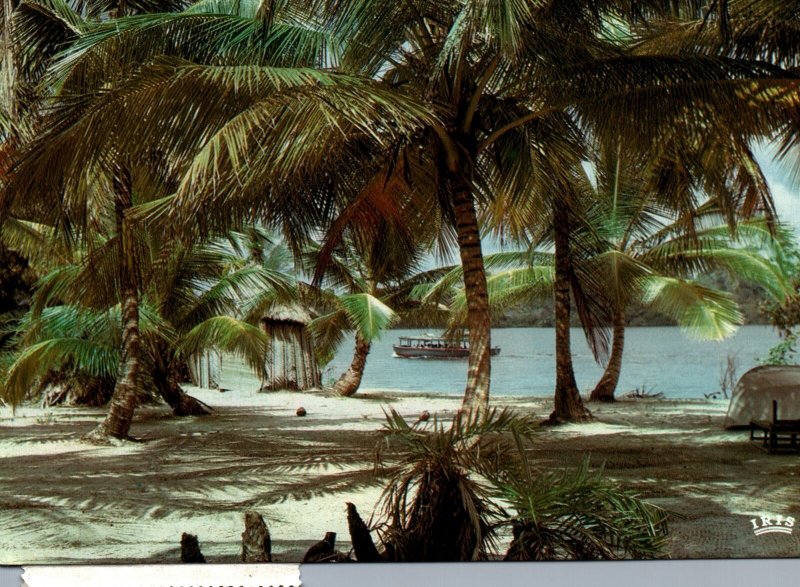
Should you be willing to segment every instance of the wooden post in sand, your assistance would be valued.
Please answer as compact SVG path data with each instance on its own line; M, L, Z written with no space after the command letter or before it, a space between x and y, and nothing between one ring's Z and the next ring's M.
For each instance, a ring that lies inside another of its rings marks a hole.
M269 531L263 518L257 511L248 511L244 513L245 529L242 535L241 562L272 562L271 549L271 539Z
M199 547L198 537L187 533L183 533L181 539L181 563L206 563L205 559Z

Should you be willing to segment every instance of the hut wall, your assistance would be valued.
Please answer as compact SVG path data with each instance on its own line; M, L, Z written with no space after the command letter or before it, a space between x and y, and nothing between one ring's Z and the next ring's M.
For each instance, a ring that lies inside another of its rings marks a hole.
M310 334L304 325L296 322L285 322L262 321L262 327L270 338L271 348L267 355L266 364L267 379L261 389L266 390L279 390L284 389L301 391L320 387L321 378Z
M192 356L188 362L192 383L198 387L214 389L219 389L221 383L222 361L222 357L220 353L214 350L210 350Z

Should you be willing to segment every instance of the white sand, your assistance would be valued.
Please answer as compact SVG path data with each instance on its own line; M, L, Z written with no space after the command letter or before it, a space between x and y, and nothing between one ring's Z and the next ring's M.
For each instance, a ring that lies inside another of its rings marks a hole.
M43 495L41 490L32 491L37 495L19 496L29 507L44 508L45 519L31 519L29 512L0 511L3 529L0 533L1 564L154 557L177 547L180 531L197 534L207 558L231 557L243 529L242 514L248 503L258 499L265 486L232 482L209 487L183 487L171 493L191 502L202 501L202 511L169 511L155 504L140 512L118 512L110 502L99 505L95 499L80 500ZM320 394L287 392L259 393L253 389L222 392L188 386L186 391L220 411L228 408L291 418L307 430L380 431L387 411L392 407L413 422L424 409L448 419L460 404L460 398L446 396L381 398L379 393L365 392L360 399L333 397ZM62 456L80 453L81 458L116 459L153 448L153 443L120 442L114 446L100 447L85 443L76 436L101 420L105 410L86 408L44 408L28 405L19 408L13 416L9 407L0 408L0 483L2 487L2 463L22 457ZM366 520L370 518L382 490L377 486L339 490L334 486L329 493L302 498L289 495L283 501L257 507L267 520L273 537L280 542L318 540L328 531L335 531L345 543L349 537L344 503L353 502ZM177 438L207 434L193 430L191 421L168 420ZM84 476L88 493L93 485L117 474L100 471ZM147 472L129 472L128 476L142 481L132 483L131 491L148 487ZM364 466L336 465L335 473L345 475L350 471L363 470ZM202 464L206 469L217 467L223 470L227 463L205 458ZM75 424L75 437L65 439L62 424ZM304 406L308 414L302 421L294 415L297 407ZM266 435L293 428L289 426L265 428ZM313 469L306 468L296 479L315 474ZM280 476L281 483L292 483L291 473ZM143 407L136 418L145 417L152 409ZM13 438L3 434L2 429L17 430ZM156 441L169 451L169 441ZM131 432L136 435L136 421ZM276 545L276 555L283 547Z
M122 442L116 446L98 447L82 443L77 436L102 418L105 410L82 408L45 409L25 405L12 417L10 409L0 408L0 486L14 482L8 467L22 457L52 456L54 465L73 454L93 460L81 481L83 489L76 494L61 492L58 476L0 500L0 564L159 558L175 560L180 532L198 534L204 554L212 561L235 555L243 528L242 512L254 508L265 516L276 544L275 554L287 550L286 542L318 540L328 531L335 531L343 542L348 540L345 501L354 503L365 520L371 516L381 491L379 486L349 486L348 477L371 470L371 463L341 463L330 469L324 462L301 471L265 474L263 462L256 460L252 474L230 473L226 469L243 463L232 461L230 454L212 443L201 456L175 446L178 440L198 437L199 446L219 431L206 427L198 431L198 419L165 419L166 409L141 408L132 431L135 436L143 420L154 423L161 436L144 443ZM259 393L251 383L239 390L223 392L187 387L187 391L222 414L234 409L249 437L291 435L293 447L316 446L302 437L301 431L347 433L378 431L383 427L386 412L392 407L413 423L424 409L448 421L460 405L461 397L442 395L385 394L379 390L366 390L353 398L289 392ZM542 430L543 434L571 437L610 435L687 435L687 430L669 426L670 419L685 414L720 416L726 408L722 402L624 402L595 410L601 421ZM550 411L550 398L494 397L493 403L544 419ZM104 487L105 481L119 481L124 474L126 505L120 506ZM631 408L654 422L646 428L618 420ZM214 484L192 484L192 473L200 467L213 473ZM138 459L132 471L105 470L105 462L118 466L127 458ZM328 492L302 488L309 478L326 479ZM282 417L267 425L253 422L246 414ZM142 469L141 459L158 454L161 465ZM284 499L265 498L266 493L285 486ZM297 418L294 411L301 406L307 410L306 418ZM161 502L159 495L175 500L171 506ZM720 438L731 438L720 431Z

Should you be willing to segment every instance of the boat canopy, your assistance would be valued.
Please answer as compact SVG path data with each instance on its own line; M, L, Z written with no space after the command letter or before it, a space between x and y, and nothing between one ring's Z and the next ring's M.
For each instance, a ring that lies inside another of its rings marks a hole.
M467 348L467 341L464 339L460 340L444 337L429 337L431 336L415 337L405 336L399 338L399 346L403 347L420 348Z

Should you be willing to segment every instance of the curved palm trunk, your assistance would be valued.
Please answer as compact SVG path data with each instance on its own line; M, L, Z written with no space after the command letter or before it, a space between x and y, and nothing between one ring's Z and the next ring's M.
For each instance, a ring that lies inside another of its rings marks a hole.
M556 372L556 385L553 411L549 418L548 423L576 422L591 419L591 413L584 407L575 378L571 351L570 328L570 279L571 271L569 214L563 206L556 206L554 213L555 277L554 284Z
M363 339L360 334L356 333L355 338L355 347L352 361L347 371L337 380L333 386L333 392L338 395L348 397L352 396L359 390L371 345L371 344Z
M603 375L591 394L590 401L594 401L611 402L616 401L614 395L620 377L624 347L625 325L625 315L623 311L617 311L614 316L612 349L609 361Z
M161 396L173 410L173 414L180 417L189 416L202 416L211 414L210 408L207 405L186 393L172 376L157 377L154 373L153 382L158 392Z
M139 294L137 280L136 262L134 252L130 250L132 237L124 220L125 213L132 206L131 181L130 174L123 170L118 170L118 176L113 179L116 199L117 252L120 265L121 304L123 329L122 342L122 350L119 370L107 417L97 428L88 435L89 439L99 441L112 437L122 439L127 438L132 423L134 411L137 405L142 366L142 347L139 320Z
M102 440L111 437L123 439L127 438L132 423L134 411L138 403L138 393L141 370L141 345L139 325L138 298L138 292L135 287L126 287L123 291L122 312L124 329L123 334L123 346L122 357L118 376L110 404L109 412L105 420L89 435L89 439Z
M486 276L477 216L470 183L467 178L461 178L454 187L453 196L455 222L463 273L467 310L467 320L470 350L468 362L468 377L461 409L487 414L489 405L491 366L490 352L491 346L491 319Z
M153 384L159 394L173 410L173 414L180 417L209 415L212 411L207 405L183 391L179 383L176 366L176 358L165 345L157 345L155 351L156 356L153 357L152 376Z

